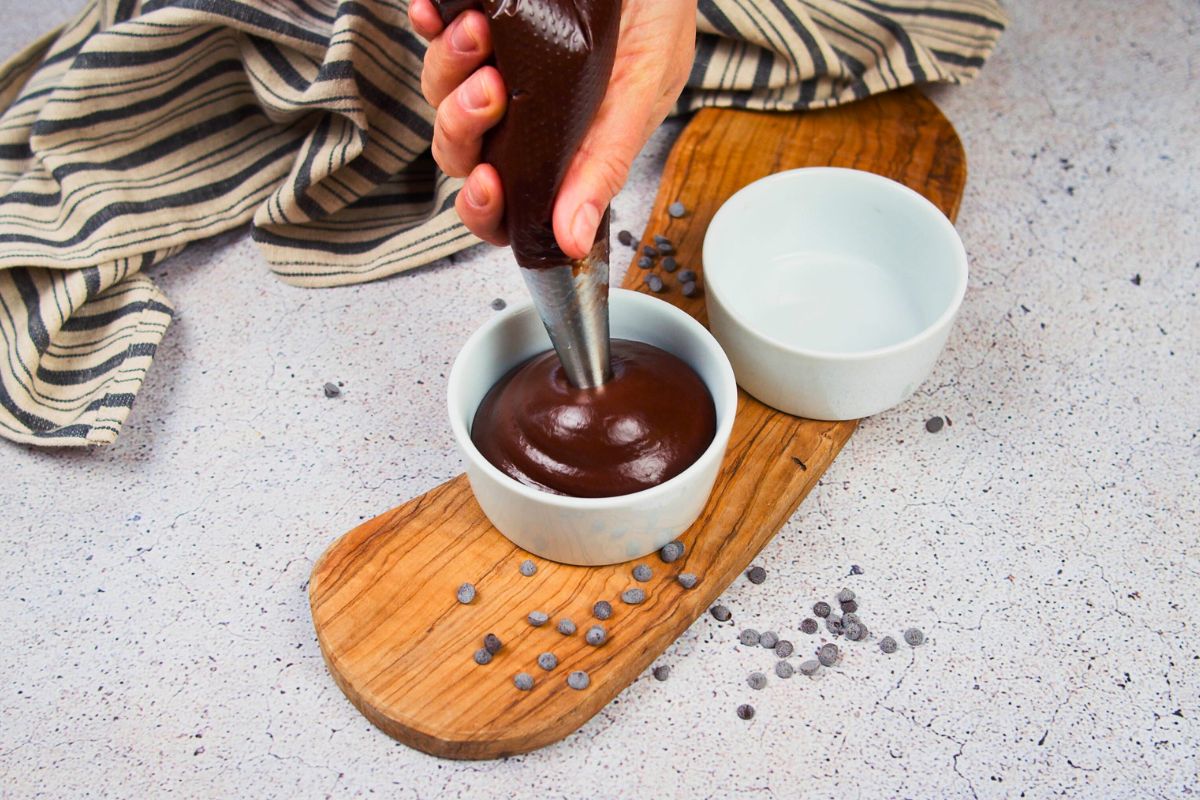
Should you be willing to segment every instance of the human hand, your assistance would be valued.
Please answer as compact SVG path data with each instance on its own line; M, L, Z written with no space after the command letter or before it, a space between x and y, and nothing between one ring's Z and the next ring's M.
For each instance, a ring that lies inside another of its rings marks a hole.
M694 56L696 0L624 0L613 73L597 114L567 170L553 209L553 227L559 247L571 258L583 258L591 248L603 212L626 181L631 164L657 126L665 119L686 83ZM480 162L484 135L504 117L508 95L499 71L486 63L493 51L486 17L476 10L463 13L446 27L430 0L411 0L408 13L414 30L429 41L422 74L422 90L427 100L437 109L432 154L445 173L467 179L455 206L465 225L481 239L500 246L509 243L503 227L504 201L499 175L493 166Z

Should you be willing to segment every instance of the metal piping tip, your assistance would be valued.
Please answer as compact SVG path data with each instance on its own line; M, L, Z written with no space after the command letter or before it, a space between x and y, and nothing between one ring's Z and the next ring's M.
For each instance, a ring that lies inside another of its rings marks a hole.
M521 270L535 307L543 322L570 382L578 388L592 388L604 384L611 376L608 305L609 272L607 238L606 234L593 247L587 257L570 265L556 267Z

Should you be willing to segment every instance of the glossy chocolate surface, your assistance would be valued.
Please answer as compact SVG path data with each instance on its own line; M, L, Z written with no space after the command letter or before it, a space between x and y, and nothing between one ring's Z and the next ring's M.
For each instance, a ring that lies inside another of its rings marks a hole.
M701 455L715 437L716 411L709 391L695 371L676 356L646 343L612 339L612 378L600 388L579 389L570 384L554 351L546 351L519 365L499 380L483 399L474 418L470 437L483 456L499 469L524 484L559 494L578 497L605 497L632 493L660 484L686 469Z

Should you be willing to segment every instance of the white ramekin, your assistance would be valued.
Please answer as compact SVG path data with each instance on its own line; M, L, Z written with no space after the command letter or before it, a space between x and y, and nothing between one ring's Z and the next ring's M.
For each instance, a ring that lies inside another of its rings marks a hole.
M856 419L883 411L905 401L932 371L966 292L968 273L966 252L952 224L938 208L908 187L869 172L836 168L807 168L778 173L749 184L722 205L705 234L703 257L706 304L712 331L727 353L741 387L764 403L793 415L824 420Z
M648 342L680 357L698 373L712 395L716 412L716 437L695 463L665 483L636 493L608 498L574 498L548 493L526 486L502 473L481 455L469 436L477 405L498 379L516 365L551 346L544 328L531 305L514 308L492 319L468 339L453 364L448 381L448 413L453 434L464 459L472 491L488 518L502 534L524 549L551 560L580 565L602 565L634 559L653 552L686 530L697 518L708 499L727 446L737 408L737 389L732 368L720 345L702 325L671 304L630 290L610 291L610 328L612 337Z

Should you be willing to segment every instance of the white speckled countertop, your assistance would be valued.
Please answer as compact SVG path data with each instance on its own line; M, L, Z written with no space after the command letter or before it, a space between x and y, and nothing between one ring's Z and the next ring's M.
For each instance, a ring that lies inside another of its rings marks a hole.
M1192 0L1059 4L1011 0L1012 26L976 85L930 92L959 129L970 159L970 177L958 224L974 266L963 314L932 380L906 405L865 422L820 485L758 559L771 574L761 587L740 580L723 595L738 623L802 638L796 629L810 602L851 586L874 633L922 625L930 642L886 658L873 647L848 645L844 664L817 681L799 677L752 693L744 676L774 663L766 651L736 647L736 630L703 617L660 659L674 670L665 684L644 676L568 740L524 757L481 763L442 762L394 743L355 712L326 674L311 627L304 588L313 561L335 535L460 471L442 408L447 368L462 340L491 313L492 298L522 299L519 277L503 253L482 249L387 282L332 290L293 289L272 278L244 232L191 248L153 273L180 310L119 443L93 452L49 452L2 443L0 634L0 796L383 797L1046 797L1182 797L1198 791L1200 767L1200 302L1200 126L1200 7ZM676 126L655 137L616 206L618 227L640 228ZM0 49L8 53L71 11L78 0L4 1ZM933 436L923 420L946 414L954 424ZM326 400L321 385L342 380L344 396ZM759 709L752 723L733 714L747 700Z

